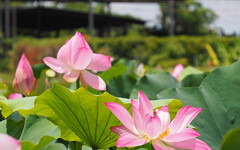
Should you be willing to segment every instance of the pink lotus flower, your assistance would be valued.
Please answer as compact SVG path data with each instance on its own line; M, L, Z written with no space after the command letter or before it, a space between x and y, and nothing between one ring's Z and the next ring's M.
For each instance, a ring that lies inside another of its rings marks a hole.
M0 150L21 150L21 143L17 140L12 137L5 134L1 134L0 132Z
M156 110L156 115L160 118L161 122L160 126L161 130L161 131L157 139L155 139L151 142L156 150L173 150L178 149L199 150L211 150L211 148L204 142L198 139L195 138L201 135L198 132L191 128L187 128L187 127L195 117L199 114L202 109L203 108L199 108L188 106L186 106L180 109L177 114L175 118L173 119L171 123L170 122L170 115L168 109L168 105L164 106L159 110Z
M184 70L184 66L181 64L179 64L175 66L173 71L172 76L176 78L178 81L179 79L179 77L183 70Z
M158 137L158 129L160 133L160 130L159 125L161 124L160 120L157 115L153 116L153 109L152 105L147 97L140 91L139 90L138 97L139 101L137 102L133 100L131 100L133 118L126 109L121 105L117 103L105 103L105 104L112 112L122 123L123 125L121 126L111 127L111 130L117 134L121 135L120 136L117 141L116 146L117 147L130 147L137 146L145 144Z
M9 99L13 99L22 98L23 97L22 94L15 93L11 93L8 98Z
M80 80L83 86L83 87L87 88L87 84L95 89L100 90L105 90L106 88L105 82L104 82L102 78L87 71L86 69L88 69L96 71L103 71L107 70L111 67L111 63L110 58L111 57L100 54L97 54L93 53L93 52L84 38L79 32L76 32L76 33L70 40L66 42L66 44L62 46L57 55L57 59L50 57L46 57L43 59L44 63L50 67L50 68L59 73L64 73L64 79L69 82L75 82L80 76Z
M23 54L20 61L19 62L15 75L15 77L13 83L13 87L16 92L19 93L26 95L27 95L35 88L36 84L36 80L33 74L33 72L30 64L24 54Z
M143 145L151 141L153 145L156 150L165 150L184 149L201 150L203 149L208 150L212 149L206 144L201 140L194 138L201 135L196 131L187 127L190 123L197 115L202 109L189 106L184 107L180 109L176 116L174 120L170 123L170 115L168 110L168 106L163 106L160 110L156 110L156 112L153 112L153 108L148 98L139 90L138 102L131 100L132 108L132 112L133 116L132 117L125 108L119 104L115 103L105 103L106 105L113 113L122 123L123 125L119 126L111 127L111 130L120 136L117 141L116 147L133 147Z

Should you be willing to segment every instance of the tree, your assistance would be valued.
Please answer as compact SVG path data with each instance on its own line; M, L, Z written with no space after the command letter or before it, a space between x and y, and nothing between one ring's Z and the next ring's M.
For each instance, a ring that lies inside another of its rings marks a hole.
M209 27L209 26L217 17L217 15L211 10L203 7L200 2L196 2L195 0L187 0L183 1L179 1L175 2L174 9L173 8L175 24L175 29L174 27L175 34L199 35L208 34L213 32ZM168 3L162 3L164 4L160 4L162 11L162 16L161 21L163 28L164 32L168 32L170 16L169 18L169 10Z

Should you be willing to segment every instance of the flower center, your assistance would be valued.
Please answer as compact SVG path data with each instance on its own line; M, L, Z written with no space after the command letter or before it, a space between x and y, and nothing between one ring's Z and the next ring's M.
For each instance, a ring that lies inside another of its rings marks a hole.
M145 133L142 137L147 141L150 141L151 140Z
M169 128L165 131L165 132L159 135L159 138L163 139L164 138L170 133Z

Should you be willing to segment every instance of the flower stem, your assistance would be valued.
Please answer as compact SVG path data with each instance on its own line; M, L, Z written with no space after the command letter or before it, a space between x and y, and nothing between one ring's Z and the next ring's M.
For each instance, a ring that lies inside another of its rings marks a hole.
M82 150L82 143L81 142L73 141L71 142L69 142L70 150Z
M80 79L78 78L76 82L76 90L80 88L80 83L79 85Z

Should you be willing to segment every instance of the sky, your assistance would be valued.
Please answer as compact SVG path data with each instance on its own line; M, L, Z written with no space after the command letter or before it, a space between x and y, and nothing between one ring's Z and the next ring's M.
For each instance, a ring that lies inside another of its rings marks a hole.
M217 15L218 17L216 21L211 25L214 27L219 27L223 29L225 33L230 34L234 33L234 32L240 35L240 0L197 0L201 2L204 7L212 9ZM148 22L148 25L152 25L158 23L158 18L161 14L159 5L156 3L111 3L111 11L114 13L125 15L127 14L139 18Z

